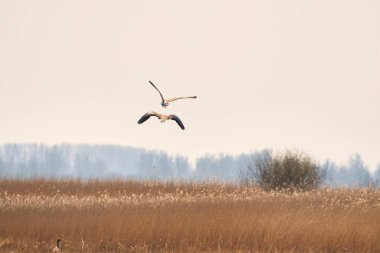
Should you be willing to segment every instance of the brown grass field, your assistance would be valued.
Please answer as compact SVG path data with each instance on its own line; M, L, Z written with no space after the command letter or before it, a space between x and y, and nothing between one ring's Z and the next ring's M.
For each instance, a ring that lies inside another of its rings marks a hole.
M257 188L213 183L194 184L190 183L165 183L126 181L60 181L38 180L20 181L0 180L0 252L51 252L57 238L62 238L62 252L380 252L380 191L372 189L322 189L304 193L287 193L265 192Z

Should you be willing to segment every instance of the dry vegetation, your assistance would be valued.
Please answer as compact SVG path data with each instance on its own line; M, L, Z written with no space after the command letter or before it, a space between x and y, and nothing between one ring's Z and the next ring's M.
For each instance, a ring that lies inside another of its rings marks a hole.
M106 182L54 181L37 180L27 181L4 181L0 182L0 252L51 252L57 237L62 238L62 252L248 252L380 252L380 192L372 189L341 190L325 189L302 193L293 193L265 192L255 188L218 184L167 183L111 181ZM85 244L81 250L82 239Z

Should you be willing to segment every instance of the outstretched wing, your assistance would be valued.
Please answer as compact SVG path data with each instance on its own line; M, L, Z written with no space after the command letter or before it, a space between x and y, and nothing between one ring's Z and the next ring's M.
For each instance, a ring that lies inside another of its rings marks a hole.
M137 123L140 124L144 123L144 122L150 118L151 116L155 116L158 117L158 114L155 112L149 112L147 113L146 113L141 117Z
M183 131L185 128L182 122L176 115L172 114L169 116L170 119L176 121L179 126L180 126Z
M162 99L162 102L164 102L164 98L162 94L154 84L149 80L149 82L159 93Z
M184 97L177 97L171 98L166 100L166 102L172 102L176 100L182 99L186 99L190 98L195 99L198 97L196 96L186 96Z

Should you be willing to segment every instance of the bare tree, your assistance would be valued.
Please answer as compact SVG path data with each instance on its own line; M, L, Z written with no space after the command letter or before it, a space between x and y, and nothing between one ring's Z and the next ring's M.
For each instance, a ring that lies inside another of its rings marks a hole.
M288 150L283 153L273 155L271 150L265 150L261 152L254 154L252 158L252 162L247 166L246 170L242 170L240 174L240 181L244 184L253 184L258 185L266 190L281 190L285 189L293 191L294 190L308 190L319 187L326 175L325 171L309 156L301 152Z

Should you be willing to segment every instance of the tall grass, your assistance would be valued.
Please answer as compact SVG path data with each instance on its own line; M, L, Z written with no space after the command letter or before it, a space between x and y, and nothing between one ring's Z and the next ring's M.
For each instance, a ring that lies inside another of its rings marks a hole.
M168 183L125 181L47 181L43 180L19 181L5 181L0 181L0 252L50 252L59 236L62 240L62 252L249 252L380 252L380 192L369 189L324 189L301 193L265 192L257 188L218 184ZM85 244L82 251L82 239Z

